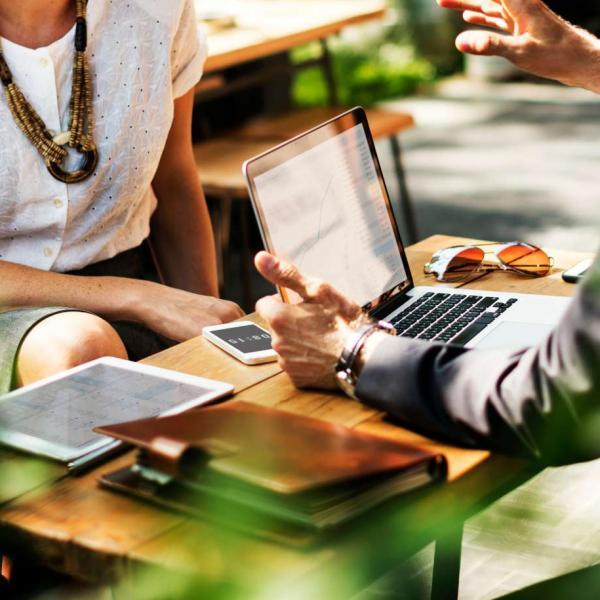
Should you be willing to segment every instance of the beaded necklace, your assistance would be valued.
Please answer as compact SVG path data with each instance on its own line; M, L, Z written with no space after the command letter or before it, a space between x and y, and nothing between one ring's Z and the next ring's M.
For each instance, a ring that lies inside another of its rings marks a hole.
M53 135L47 128L44 122L14 82L12 75L0 48L0 79L4 87L10 110L17 125L42 156L47 167L52 176L64 183L78 183L90 177L98 164L98 153L93 138L93 112L91 78L86 54L87 42L87 25L86 18L87 0L76 0L75 54L73 71L72 94L70 104L69 131ZM78 170L71 172L65 171L62 166L69 153L64 146L68 146L78 151L83 157L83 161Z

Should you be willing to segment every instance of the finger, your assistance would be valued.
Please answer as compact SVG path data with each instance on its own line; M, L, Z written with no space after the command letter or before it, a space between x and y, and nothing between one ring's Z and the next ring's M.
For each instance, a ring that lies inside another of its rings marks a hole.
M262 298L258 300L255 307L260 316L264 318L271 315L275 313L282 304L281 300L276 296L271 295Z
M261 303L266 300L271 300L280 305L284 303L283 302L281 298L278 294L274 295L270 295L262 298L258 300L255 306L255 307L258 312L258 308L260 302Z
M255 258L255 265L260 274L268 281L275 285L287 288L299 294L303 299L307 300L307 288L308 280L295 266L272 255L266 252L260 251Z
M511 32L511 28L506 20L501 18L496 18L490 17L481 13L470 11L465 11L463 14L463 18L467 23L494 28L498 29L505 32Z
M318 303L338 311L343 318L350 319L356 319L361 311L360 307L331 286L313 278L306 277L294 266L265 252L260 252L255 259L255 263L258 270L267 280L276 285L288 288L300 295L304 301L311 303Z
M290 317L286 312L288 307L278 298L274 296L268 296L259 300L256 305L256 311L268 324L273 331L280 331L289 326L290 321Z
M503 17L503 10L502 3L495 0L483 0L481 3L482 12L487 15L491 17Z
M477 10L481 11L481 6L482 2L475 0L437 0L438 5L443 8L448 9L459 11L472 10Z
M543 3L538 0L503 0L503 2L510 15L514 17L518 15L525 16L534 16L539 15L541 8L547 8L544 3Z
M456 41L456 46L461 52L470 54L488 56L501 56L511 60L516 54L520 44L519 40L513 37L484 31L467 31L459 35Z
M470 11L482 13L494 17L503 17L502 5L494 0L437 0L440 7L461 12Z

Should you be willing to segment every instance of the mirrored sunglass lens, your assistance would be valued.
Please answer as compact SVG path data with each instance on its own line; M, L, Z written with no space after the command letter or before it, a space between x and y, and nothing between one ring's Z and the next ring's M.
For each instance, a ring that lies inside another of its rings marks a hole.
M498 253L498 257L506 266L523 273L536 276L544 276L551 270L551 261L547 254L542 250L536 247L523 244L515 244L505 248Z
M466 248L460 252L450 260L443 275L443 280L451 282L467 278L479 268L485 255L483 250L476 248Z

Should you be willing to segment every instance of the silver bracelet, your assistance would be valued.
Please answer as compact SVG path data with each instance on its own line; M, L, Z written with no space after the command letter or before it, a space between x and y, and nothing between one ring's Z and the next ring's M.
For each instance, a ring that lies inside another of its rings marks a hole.
M370 336L377 331L384 331L389 334L395 331L391 324L384 322L373 322L362 325L353 332L348 338L335 368L336 378L338 385L347 395L356 400L358 399L355 392L357 382L357 378L354 369L356 361L365 343Z

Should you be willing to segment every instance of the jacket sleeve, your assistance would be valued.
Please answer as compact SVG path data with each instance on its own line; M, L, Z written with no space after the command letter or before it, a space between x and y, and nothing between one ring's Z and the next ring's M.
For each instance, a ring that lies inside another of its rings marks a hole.
M516 352L467 350L462 348L390 337L379 344L365 366L358 381L357 394L362 401L386 412L393 418L424 434L457 444L531 456L553 465L600 457L600 259L599 255L560 325L540 346Z

